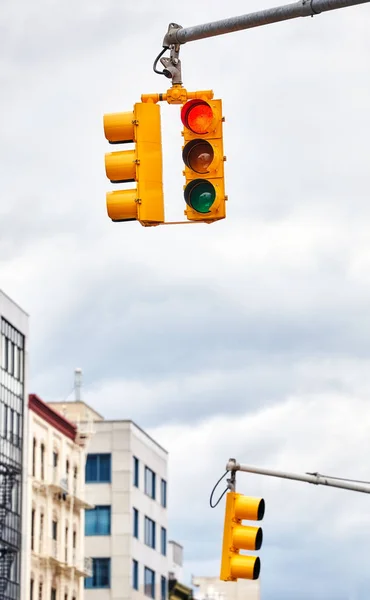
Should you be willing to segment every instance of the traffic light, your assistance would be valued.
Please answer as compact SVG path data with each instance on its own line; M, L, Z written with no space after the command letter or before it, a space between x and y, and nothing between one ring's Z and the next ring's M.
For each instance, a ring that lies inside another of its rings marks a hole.
M262 544L263 534L261 528L248 526L241 524L243 520L247 520L258 521L263 519L265 508L265 503L263 499L252 498L233 492L228 492L226 496L226 503L220 579L226 581L236 581L240 578L253 580L258 579L260 571L260 558L244 554L240 554L240 550L259 550Z
M205 100L196 98L188 101L183 105L181 112L181 119L184 126L183 130L184 142L182 157L185 164L184 174L186 181L184 188L184 196L187 206L185 213L187 220L211 222L225 218L226 214L226 199L224 185L224 164L225 158L223 152L223 127L222 106L221 100Z
M106 193L107 212L113 222L138 220L143 226L157 225L164 222L164 206L162 172L162 155L160 109L159 104L149 103L136 103L132 112L117 113L104 115L104 131L106 139L112 144L118 144L131 143L135 144L134 148L128 150L109 153L105 155L105 168L108 179L115 184L120 183L137 182L136 188L122 189Z

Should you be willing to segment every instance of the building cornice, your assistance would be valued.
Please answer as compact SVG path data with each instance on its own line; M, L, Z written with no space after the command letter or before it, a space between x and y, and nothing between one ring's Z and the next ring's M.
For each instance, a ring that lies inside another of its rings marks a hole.
M31 410L41 418L65 436L75 441L77 432L77 428L69 421L59 413L50 407L35 394L29 394L28 408Z

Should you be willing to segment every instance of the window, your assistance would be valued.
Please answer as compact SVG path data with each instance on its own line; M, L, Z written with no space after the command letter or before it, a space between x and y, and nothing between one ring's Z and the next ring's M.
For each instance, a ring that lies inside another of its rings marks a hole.
M39 582L39 589L38 600L43 600L43 582L41 582L43 581Z
M95 506L95 508L90 510L85 510L85 536L100 535L110 535L111 529L111 506Z
M166 508L167 506L167 484L166 480L162 479L161 480L161 503L162 507Z
M31 579L30 584L30 600L34 600L34 581L35 580Z
M155 597L155 572L147 567L145 567L144 572L144 591L145 595L149 597L154 599Z
M50 599L52 600L56 600L56 596L57 592L55 588L52 588L51 591L51 595Z
M58 453L55 451L53 451L53 466L55 469L58 465Z
M65 563L68 563L68 554L69 530L68 526L66 526L65 529Z
M167 582L166 577L162 576L161 577L161 600L166 600L167 596Z
M85 478L87 483L109 483L111 480L111 454L90 454L87 456L86 467L86 471Z
M66 460L66 474L68 477L69 471L69 465L70 467L69 463L69 460Z
M85 579L85 589L102 588L110 588L110 558L92 558L92 567L93 573L91 577Z
M37 443L36 438L33 438L33 442L32 457L32 475L35 476L36 472L36 447Z
M155 549L155 536L156 532L155 529L155 525L156 525L154 521L147 517L145 517L145 527L144 538L145 544L149 546L154 549Z
M149 468L145 466L145 493L153 499L155 499L156 495L156 476L154 472Z
M43 551L43 546L44 528L44 515L42 512L40 515L40 532L39 530L40 553L44 552Z
M167 552L167 533L165 528L163 527L161 527L161 554L165 556L166 556Z
M41 459L41 479L44 480L45 478L45 445L43 444L42 443L40 447Z
M133 536L138 539L139 537L139 511L135 508L133 508Z
M139 460L137 457L133 456L133 484L135 487L139 487Z
M73 531L73 536L72 543L73 549L76 549L77 537L77 533L75 529Z
M52 521L52 522L52 538L53 540L57 540L57 539L58 522L55 520Z
M34 538L35 520L35 509L32 509L31 520L31 550L34 550Z
M139 588L139 580L138 565L138 561L133 559L132 564L132 587L136 590L140 589Z

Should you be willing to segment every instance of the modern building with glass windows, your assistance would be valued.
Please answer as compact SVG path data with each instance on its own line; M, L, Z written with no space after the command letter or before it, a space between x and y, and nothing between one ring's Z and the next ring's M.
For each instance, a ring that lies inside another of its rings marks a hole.
M82 402L63 403L64 413L71 421L79 422L89 418L94 420L94 436L90 443L85 472L86 499L94 508L85 512L85 550L87 555L92 557L92 576L86 579L84 600L142 600L149 598L156 600L168 600L168 577L169 567L167 547L167 472L168 454L160 445L134 423L128 420L116 421L104 420L102 416ZM53 403L53 407L58 409L57 403Z
M22 543L25 532L24 527L27 502L26 494L27 486L27 467L25 463L26 450L27 418L26 385L26 365L28 326L28 315L0 290L0 596L1 600L19 600L21 596L21 581L25 582L25 563L26 549Z

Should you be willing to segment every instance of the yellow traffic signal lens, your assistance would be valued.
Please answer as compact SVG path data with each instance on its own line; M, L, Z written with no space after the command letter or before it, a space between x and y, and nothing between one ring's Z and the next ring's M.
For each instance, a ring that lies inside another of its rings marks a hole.
M184 191L184 197L187 204L192 208L199 213L208 213L216 197L216 192L214 186L208 181L201 179L197 179L190 182L186 187Z
M187 102L183 107L181 111L181 119L184 126L194 133L201 135L208 133L214 117L211 106L206 101L195 99Z
M183 160L187 167L200 174L205 174L209 172L209 168L214 158L214 151L212 145L208 141L198 140L197 139L189 142L183 149Z

